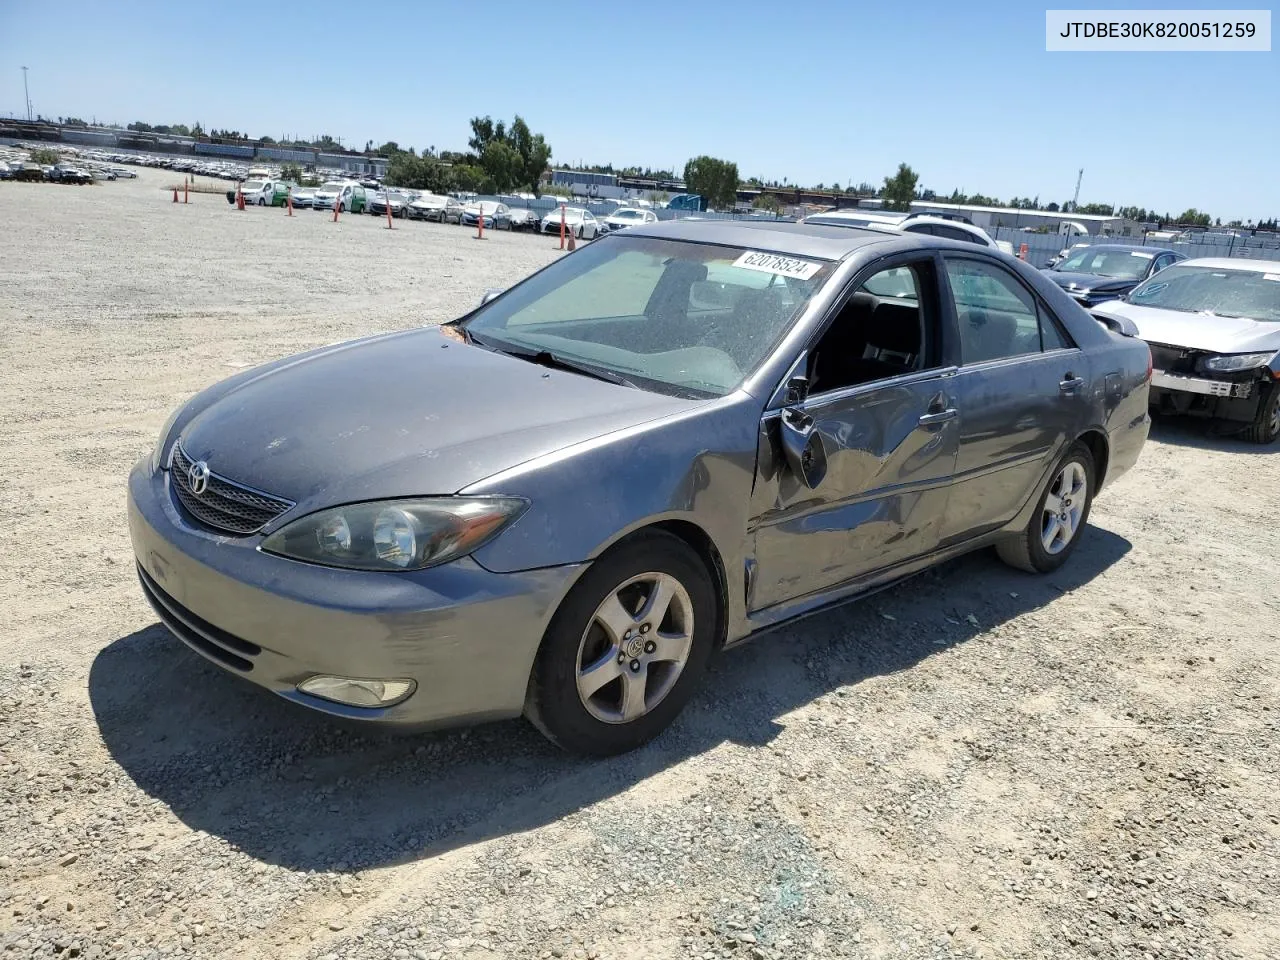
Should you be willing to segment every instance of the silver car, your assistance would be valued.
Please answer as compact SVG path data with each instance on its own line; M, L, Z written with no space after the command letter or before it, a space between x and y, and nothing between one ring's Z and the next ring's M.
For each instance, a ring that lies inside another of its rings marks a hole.
M676 222L635 226L564 257L452 323L337 344L241 373L206 390L174 413L129 479L129 526L143 590L165 625L202 656L302 706L375 723L432 726L524 715L564 748L597 755L630 749L659 734L683 708L715 651L794 618L871 591L964 552L992 545L1017 568L1056 570L1081 541L1094 494L1136 461L1148 431L1149 352L1143 342L1108 331L1037 270L998 252L931 237L786 223Z
M1153 409L1162 413L1212 418L1231 425L1253 443L1270 444L1280 439L1280 262L1234 258L1201 258L1181 261L1158 272L1120 299L1094 307L1095 316L1149 342L1154 366L1151 397Z

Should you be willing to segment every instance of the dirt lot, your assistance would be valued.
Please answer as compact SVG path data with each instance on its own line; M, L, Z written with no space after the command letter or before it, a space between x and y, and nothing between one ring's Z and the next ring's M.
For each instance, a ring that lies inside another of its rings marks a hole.
M292 708L208 665L159 628L136 583L124 517L125 476L176 403L243 366L344 338L444 319L557 256L551 238L498 234L481 243L462 228L315 213L232 209L216 195L174 207L159 188L171 175L143 171L140 180L82 188L0 183L0 825L0 957L258 958L741 957L1280 957L1280 680L1275 532L1280 528L1280 454L1213 437L1201 424L1159 425L1138 467L1100 498L1087 539L1063 572L1041 579L1013 573L985 553L960 560L861 604L803 622L721 658L679 725L647 750L601 764L563 757L521 722L415 739L363 736Z

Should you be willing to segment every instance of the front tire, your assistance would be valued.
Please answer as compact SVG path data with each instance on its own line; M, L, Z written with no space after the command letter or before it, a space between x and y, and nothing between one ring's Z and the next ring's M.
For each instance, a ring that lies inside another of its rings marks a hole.
M1280 435L1280 383L1264 384L1259 400L1258 409L1253 421L1244 434L1251 442L1263 445L1273 443Z
M266 206L266 202L265 198L258 198L258 204L261 208Z
M718 632L719 612L711 577L701 559L681 540L661 530L643 533L606 552L570 591L549 625L536 658L526 698L525 715L552 742L572 753L605 756L632 750L656 736L671 723L694 692L712 652Z
M1001 560L1014 567L1032 573L1049 573L1061 567L1076 548L1083 534L1091 508L1095 486L1096 466L1091 452L1085 444L1076 441L1055 467L1037 502L1037 506L1026 528L1015 537L997 543L996 548Z

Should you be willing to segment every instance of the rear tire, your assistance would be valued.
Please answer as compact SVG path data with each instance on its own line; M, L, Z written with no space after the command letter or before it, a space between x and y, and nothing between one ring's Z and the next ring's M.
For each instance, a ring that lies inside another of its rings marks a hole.
M1012 567L1031 573L1049 573L1061 567L1076 548L1084 533L1091 508L1095 484L1096 468L1092 454L1087 446L1077 440L1054 467L1036 502L1036 508L1025 529L1018 535L997 543L996 550L1001 559Z
M663 531L644 532L612 549L595 561L562 602L545 633L531 674L524 714L550 741L573 753L601 756L617 754L639 747L663 731L675 718L696 689L714 647L718 629L719 610L711 577L701 559L681 540Z
M1245 432L1246 437L1253 443L1266 445L1275 442L1280 435L1280 383L1264 384L1259 399L1258 409L1253 421Z

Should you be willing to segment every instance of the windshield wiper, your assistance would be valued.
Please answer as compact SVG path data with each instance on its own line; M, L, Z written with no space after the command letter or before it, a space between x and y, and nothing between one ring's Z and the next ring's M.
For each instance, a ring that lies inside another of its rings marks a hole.
M527 355L517 354L530 361L549 368L558 369L574 372L607 382L638 389L637 384L621 375L609 370L567 359L545 350L541 350Z
M488 349L553 369L559 369L584 375L609 383L640 389L636 383L619 374L607 369L565 358L544 349L530 349L518 347L508 343L496 341L486 338L482 339L468 333L474 343Z

